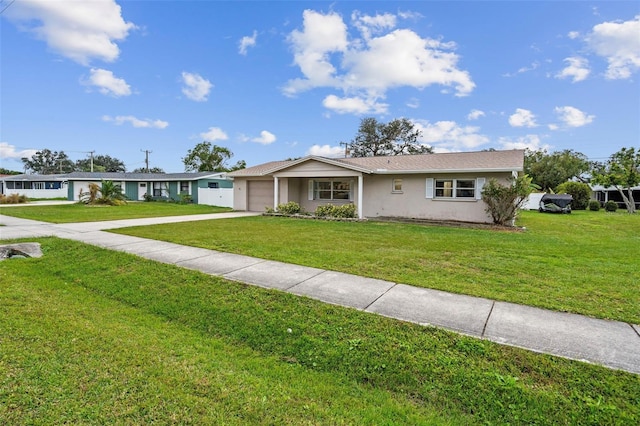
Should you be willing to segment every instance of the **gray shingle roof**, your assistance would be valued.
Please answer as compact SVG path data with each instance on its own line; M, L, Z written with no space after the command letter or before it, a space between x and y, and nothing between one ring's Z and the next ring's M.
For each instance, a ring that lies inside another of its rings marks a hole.
M389 156L381 157L335 158L316 157L312 156L297 160L279 161L270 162L229 173L230 177L257 176L265 176L298 164L311 160L323 161L332 164L373 174L398 173L464 172L469 171L522 171L524 162L524 150L510 150L508 151L489 151L410 155Z

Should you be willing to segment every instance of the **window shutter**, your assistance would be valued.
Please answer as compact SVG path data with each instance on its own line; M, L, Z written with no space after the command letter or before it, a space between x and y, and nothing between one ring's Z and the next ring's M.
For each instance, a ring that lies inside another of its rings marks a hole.
M426 181L426 198L430 199L434 197L434 179L432 178L427 178Z
M484 186L486 179L482 177L476 179L476 197L474 197L478 200L482 199L482 190Z
M313 180L309 180L308 185L308 200L312 201L314 198L314 182Z

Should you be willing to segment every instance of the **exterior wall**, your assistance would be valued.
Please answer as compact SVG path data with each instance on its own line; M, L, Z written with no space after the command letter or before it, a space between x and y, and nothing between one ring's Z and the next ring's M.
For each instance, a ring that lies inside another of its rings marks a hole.
M199 204L234 208L234 192L233 188L210 188L198 188L194 194L198 198L194 197L194 202Z
M470 179L483 178L487 181L492 178L496 178L502 183L506 183L511 174L504 173L502 174L485 174L479 175L473 174L419 175L383 175L365 176L364 184L363 213L365 217L399 217L435 220L449 220L469 222L492 223L491 217L485 212L485 203L477 198L460 199L426 198L426 178L443 179ZM392 187L394 178L402 178L402 192L394 193Z
M352 176L356 176L360 173L351 170L317 161L308 161L293 167L291 167L281 172L276 173L275 176L282 177L310 177L329 177Z
M8 196L13 194L24 195L29 198L34 199L34 198L41 199L67 198L68 194L68 190L66 186L61 187L63 188L57 189L10 189L4 188L4 194Z
M296 179L298 183L295 193L293 194L295 198L290 198L290 201L297 201L305 211L314 212L318 206L329 204L340 205L352 203L357 204L358 195L357 192L357 177L347 176L345 177L335 177L335 179L343 180L347 180L351 182L350 186L351 191L349 200L316 200L310 199L309 189L310 181L317 180L322 180L327 178L306 179L308 178ZM365 197L368 191L365 186L364 191Z

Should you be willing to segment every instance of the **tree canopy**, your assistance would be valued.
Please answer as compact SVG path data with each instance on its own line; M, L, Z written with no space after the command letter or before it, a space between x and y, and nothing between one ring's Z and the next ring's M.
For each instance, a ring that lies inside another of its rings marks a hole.
M38 151L30 158L21 158L26 170L30 171L36 174L49 174L68 173L74 171L75 165L63 151L52 151L48 149L45 149Z
M573 178L577 178L581 180L583 174L591 170L592 164L584 154L570 150L554 152L550 154L543 150L533 151L527 150L525 155L524 172L532 179L533 183L539 185L542 189L549 190L554 190L561 184Z
M227 172L242 169L246 167L246 162L241 160L231 167L227 166L227 162L234 154L227 148L213 145L209 142L205 141L198 144L192 149L188 150L187 154L182 160L185 166L185 171L195 171L202 172L206 171L217 172Z
M155 173L164 174L165 172L162 168L158 167L152 167L151 169L150 167L148 173ZM146 167L139 167L141 168L137 168L132 171L134 173L147 173L147 171Z
M630 148L623 148L619 151L613 154L606 163L596 164L593 171L592 183L602 185L605 187L615 187L621 195L629 213L635 213L636 211L632 188L640 184L640 149Z
M125 172L126 168L124 162L108 155L97 155L93 157L93 171L98 172ZM91 158L84 159L77 160L75 164L76 171L91 172Z
M399 119L395 119L388 123L378 122L374 117L362 118L356 137L349 143L352 157L386 156L399 155L433 153L432 148L420 143L421 131L410 121L404 118Z

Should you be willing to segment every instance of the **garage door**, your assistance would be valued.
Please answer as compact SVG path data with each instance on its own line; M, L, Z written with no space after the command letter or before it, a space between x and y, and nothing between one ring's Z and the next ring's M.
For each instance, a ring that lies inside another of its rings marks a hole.
M273 181L248 181L248 210L251 211L263 212L266 207L273 207L274 193L274 188Z

